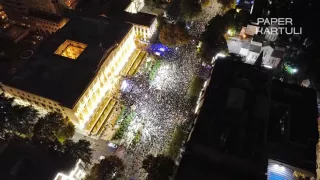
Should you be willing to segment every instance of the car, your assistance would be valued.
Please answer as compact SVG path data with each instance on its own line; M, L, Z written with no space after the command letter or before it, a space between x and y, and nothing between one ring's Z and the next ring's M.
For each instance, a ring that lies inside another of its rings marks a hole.
M119 146L113 143L109 142L108 145L110 147L115 149L119 148L117 147Z

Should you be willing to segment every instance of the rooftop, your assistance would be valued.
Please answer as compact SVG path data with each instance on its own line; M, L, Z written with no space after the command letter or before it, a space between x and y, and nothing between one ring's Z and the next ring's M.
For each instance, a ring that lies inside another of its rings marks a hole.
M283 51L275 50L274 50L271 55L271 57L282 58L282 57L284 53Z
M104 3L94 2L87 2L83 1L79 7L77 9L84 13L88 15L98 16L102 16L110 18L113 20L118 21L128 22L128 23L146 26L150 26L152 23L156 18L156 16L151 14L143 13L140 12L135 14L127 12L125 10L131 2L131 0L111 0L109 1Z
M250 65L234 61L227 58L217 60L213 71L211 81L204 98L203 106L202 106L189 142L187 143L186 154L182 159L177 175L177 179L186 179L187 176L193 177L197 176L204 180L211 179L242 179L235 174L245 175L242 177L256 177L253 179L264 179L266 170L267 162L263 148L265 143L266 122L268 118L269 91L268 93L269 72L260 70ZM198 165L209 167L198 171ZM190 169L191 163L195 168L191 171ZM214 174L221 174L218 176L211 176ZM214 170L216 166L220 170Z
M106 59L102 58L114 49L117 43L120 43L123 38L128 32L132 26L132 25L125 23L111 23L106 20L84 19L78 18L70 21L59 31L43 42L34 56L31 62L14 76L4 83L29 92L58 102L67 107L72 108L84 92L95 76L100 64ZM72 58L54 54L65 41L71 42L69 41L85 44L86 48L82 49L76 60L72 60Z
M45 12L33 9L34 10L30 10L28 13L29 16L32 16L37 18L44 19L57 23L61 22L63 19L63 17L59 16L58 15Z
M23 36L28 33L29 29L30 28L25 28L20 26L12 25L1 35L5 38L7 38L14 41L19 38Z
M268 125L268 149L271 156L285 163L314 172L316 168L316 154L315 150L318 139L317 112L317 97L316 92L312 89L303 87L298 85L283 83L277 80L273 80L272 91L272 104L270 117Z
M251 43L249 51L257 53L260 53L261 49L261 46L257 46L252 44Z

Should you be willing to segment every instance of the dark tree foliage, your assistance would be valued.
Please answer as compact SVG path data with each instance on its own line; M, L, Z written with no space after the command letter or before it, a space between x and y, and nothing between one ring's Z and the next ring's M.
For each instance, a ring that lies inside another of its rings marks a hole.
M28 138L32 136L33 127L36 121L38 116L38 112L31 107L29 106L26 107L18 105L13 105L13 98L7 98L4 94L0 94L0 136L6 139L9 139L15 136L19 136L21 137Z
M145 5L149 6L153 8L155 7L159 7L161 4L161 0L144 0L145 4Z
M188 43L190 39L190 37L184 28L179 24L174 24L176 25L170 24L167 24L163 25L160 31L159 38L160 42L165 45L171 47L175 46L179 46L184 45Z
M61 113L54 112L50 112L52 113L48 113L45 117L40 118L36 124L34 130L33 141L37 143L44 143L53 142L61 138L59 135L62 136L62 134L64 134L68 136L63 138L67 139L72 137L74 132L70 126L74 125L70 124L69 120L63 117ZM66 133L62 133L63 129L65 129L65 128L70 130L65 130L68 132Z
M174 173L175 166L175 162L169 157L164 155L159 155L155 157L152 155L148 155L143 161L143 169L148 173L147 180L168 180Z
M235 8L236 4L236 0L218 0L219 3L222 4L224 9L228 9Z
M224 35L227 29L227 24L224 17L218 15L210 20L206 28L206 30L202 35L201 39L203 44L201 49L200 54L204 60L211 61L211 59L216 53L227 50L227 43L223 35Z
M201 8L201 4L196 0L181 0L180 3L180 12L185 20L192 20L192 19L200 14L202 9Z
M65 160L73 163L80 159L87 164L90 164L91 162L92 151L90 142L86 140L80 140L77 142L75 142L71 140L66 140L62 147L63 149L63 154L65 158L64 158Z
M85 178L85 180L117 180L122 178L123 176L124 171L125 167L123 162L121 159L114 155L110 156L109 156L102 160L97 164L95 164L92 168L90 172Z

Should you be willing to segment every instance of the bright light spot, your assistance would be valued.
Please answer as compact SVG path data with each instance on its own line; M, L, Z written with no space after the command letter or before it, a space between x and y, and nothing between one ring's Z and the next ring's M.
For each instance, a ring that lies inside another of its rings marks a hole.
M273 67L269 65L265 65L263 66L269 69L272 69Z
M242 10L238 8L239 9L236 9L237 14L238 13Z
M160 53L159 52L155 52L155 55L160 56Z
M121 88L122 92L123 91L128 87L128 84L126 80L125 79L122 83Z
M159 48L160 51L164 52L165 50L165 48Z
M224 58L227 56L221 53L218 53L216 56L212 57L211 65L212 64L213 64L215 60L219 57Z
M243 38L246 38L246 35L244 33Z
M293 70L292 68L292 73L297 73L298 71L298 69L294 68Z
M232 35L232 31L229 29L227 32L228 35Z
M285 167L283 166L277 165L279 164L274 164L273 167L276 171L281 171L281 172L285 171Z
M100 156L99 160L101 160L105 159L105 156Z

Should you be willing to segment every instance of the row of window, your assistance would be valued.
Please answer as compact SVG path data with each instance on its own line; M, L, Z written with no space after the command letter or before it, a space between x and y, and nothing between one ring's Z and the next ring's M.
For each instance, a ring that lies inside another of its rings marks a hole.
M31 96L28 94L26 94L22 92L16 91L18 95L16 95L22 99L24 99L20 97L24 97L31 102L35 102L49 104L48 106L52 106L50 105L57 107L58 107L58 104L54 103L49 102L51 101L45 101L47 100L38 97L37 99L35 96ZM14 92L11 88L10 90L13 95L14 93L12 92ZM34 100L31 100L32 99Z
M85 94L84 96L81 103L84 104L85 104L89 103L92 97L93 93L94 92L95 92L103 85L101 81L100 82L96 80L89 90L86 96ZM115 64L115 66L117 66L119 62L114 59L116 57L123 56L124 56L124 54L128 52L129 47L129 43L130 43L128 40L129 37L125 37L124 42L125 42L124 44L119 46L121 49L115 52L116 55L112 57L113 59L111 62L111 63L114 62ZM109 78L111 75L111 73L114 69L114 65L110 64L108 64L109 67L106 67L105 70L106 71L108 72L108 69L111 69L107 75ZM81 111L81 110L86 107L84 105L83 108L78 108L77 111ZM100 80L101 79L105 79L101 74ZM131 39L133 38L130 35ZM102 97L97 97L100 98ZM104 74L103 72L102 74ZM98 75L97 77L99 77Z

